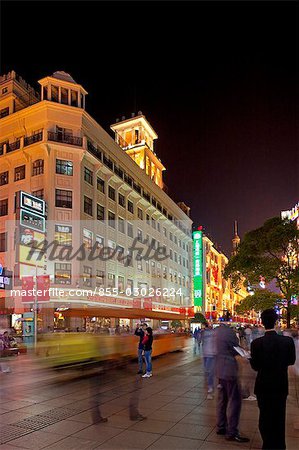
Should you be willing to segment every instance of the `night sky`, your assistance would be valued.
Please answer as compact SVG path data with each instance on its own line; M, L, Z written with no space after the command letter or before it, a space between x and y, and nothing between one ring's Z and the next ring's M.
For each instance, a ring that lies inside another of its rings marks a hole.
M261 226L264 221L295 205L299 199L298 114L298 4L290 2L28 2L2 2L1 74L13 69L31 84L37 87L37 80L58 70L69 72L88 91L87 110L110 135L109 125L122 116L130 117L132 112L142 111L159 136L155 149L167 169L163 177L175 202L182 200L191 207L191 215L195 226L201 225L226 254L230 255L234 220L238 220L240 237L250 229Z

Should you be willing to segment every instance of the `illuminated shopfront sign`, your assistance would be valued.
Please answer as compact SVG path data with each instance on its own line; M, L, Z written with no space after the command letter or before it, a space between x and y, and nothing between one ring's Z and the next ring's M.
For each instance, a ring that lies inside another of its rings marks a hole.
M194 306L202 307L203 303L203 240L202 231L197 231L193 232L193 286Z
M292 221L298 220L299 218L299 201L291 210L283 211L281 213L281 217L283 220L286 219Z
M44 233L45 233L45 218L37 215L29 211L21 209L20 214L20 225L30 229Z
M20 207L21 209L25 209L34 213L39 214L43 216L45 215L45 201L36 197L33 196L25 192L21 191L20 194Z

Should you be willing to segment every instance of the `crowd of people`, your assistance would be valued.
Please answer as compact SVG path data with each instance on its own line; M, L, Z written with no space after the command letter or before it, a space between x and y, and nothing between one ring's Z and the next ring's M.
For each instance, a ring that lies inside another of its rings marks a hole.
M193 333L194 343L194 354L198 353L201 346L207 387L207 399L214 399L214 393L217 389L217 434L225 436L227 440L238 442L249 442L248 438L239 435L239 421L242 403L242 399L256 401L260 412L259 423L260 434L263 440L263 449L285 449L285 423L286 401L288 393L288 366L294 365L298 351L298 328L283 331L279 328L274 328L277 321L276 312L272 309L267 309L261 315L262 325L249 325L233 327L225 323L220 324L215 328L207 323L201 328L196 328ZM256 378L254 386L251 381Z

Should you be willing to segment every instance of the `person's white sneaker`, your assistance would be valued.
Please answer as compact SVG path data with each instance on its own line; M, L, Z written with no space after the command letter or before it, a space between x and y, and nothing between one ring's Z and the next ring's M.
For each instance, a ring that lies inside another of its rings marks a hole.
M213 393L213 388L209 388L208 391L208 393Z
M210 393L207 394L207 399L213 399L214 398L212 394Z
M255 401L258 399L254 396L250 395L249 397L242 399L244 400L251 401Z
M147 373L141 376L144 378L148 378L152 376L152 373Z

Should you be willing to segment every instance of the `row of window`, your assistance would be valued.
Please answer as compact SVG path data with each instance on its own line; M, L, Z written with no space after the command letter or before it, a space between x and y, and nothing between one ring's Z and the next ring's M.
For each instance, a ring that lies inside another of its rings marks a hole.
M146 192L121 168L116 165L110 158L105 155L102 156L102 152L95 147L88 140L88 150L101 160L103 160L103 163L117 174L122 179L154 206L170 220L172 221L189 236L190 232L183 227L178 220L177 220L170 214L167 211L155 198ZM73 176L73 162L71 161L56 159L56 173L69 176ZM32 176L38 175L44 173L44 161L40 159L33 162L32 171ZM84 170L84 180L93 186L93 171L85 167ZM2 173L0 176L3 175L3 184L8 184L8 174ZM15 176L15 181L25 178L25 166L24 169L24 176L17 178ZM96 183L99 183L98 179ZM103 179L100 183L103 183Z
M36 160L32 163L32 176L34 176L39 175L44 173L44 160L40 159ZM21 165L23 166L19 166L14 169L14 181L18 181L24 179L25 179L26 173L26 165ZM7 171L0 173L0 186L5 185L9 183L9 173L10 172Z
M72 192L70 191L56 189L56 207L72 208ZM59 174L73 176L73 162L64 160L56 159L56 173ZM32 163L32 176L40 175L44 173L44 160L38 159ZM25 179L26 170L26 166L23 165L15 168L14 182ZM151 224L154 229L161 231L160 222L152 218L146 213L146 220L147 224ZM92 216L92 200L87 197L84 201L84 212ZM84 168L84 180L93 185L93 176L92 171L85 167ZM9 171L0 173L0 186L8 184L9 180ZM97 188L100 192L105 193L105 181L99 177L97 177ZM112 186L108 185L108 196L111 200L116 201L116 191ZM118 204L125 209L126 206L126 200L124 195L118 192ZM130 213L134 215L134 205L132 201L127 200L127 208ZM137 207L137 214L139 219L142 220L144 216L142 208ZM167 229L163 226L163 233L166 238L167 236ZM177 243L177 238L174 234L174 243L180 245L180 239ZM170 231L169 235L169 239L172 240L172 234ZM183 250L185 244L183 242Z
M54 239L61 245L66 246L72 246L72 227L68 225L55 225L55 235ZM131 254L127 252L126 258L124 258L125 250L122 246L116 245L115 241L108 239L107 248L111 250L105 256L113 255L119 262L124 264L124 259L127 261L129 266L133 266ZM166 246L163 246L164 254L169 256L170 260L188 269L189 265L188 259L183 257L175 252L171 249L167 252ZM93 240L94 233L84 227L83 232L83 237L82 242L87 250L91 250L94 244ZM153 250L159 248L160 244L154 238L150 238L149 235L146 235L146 240ZM96 234L95 243L98 249L105 247L104 239L102 236ZM133 224L128 223L127 231L129 236L133 238ZM137 232L137 239L142 243L142 230L138 229ZM137 268L142 271L142 262L137 259ZM124 232L124 222L120 221L121 224L120 231Z
M105 272L102 270L97 270L94 276L92 272L92 267L88 266L83 266L83 271L82 278L84 287L92 287L93 277L95 280L95 285L98 287L118 288L118 293L124 293L126 289L131 289L133 293L134 285L133 279L127 279L127 283L125 287L125 276L118 276L118 285L116 285L116 275L112 273L107 272L107 278L105 281ZM54 268L54 284L72 284L72 265L69 263L55 263ZM171 272L172 281L176 282L181 286L188 288L189 284L188 280L175 272ZM142 283L138 282L138 288L146 287L148 283ZM166 278L167 268L163 268L163 278ZM155 291L155 286L150 287Z
M151 203L166 217L170 220L174 222L176 226L182 230L185 234L190 235L190 230L186 229L181 225L180 221L176 219L170 214L167 211L155 198L148 193L137 183L119 166L118 166L96 146L95 146L87 139L87 147L90 153L100 160L118 176L134 189L137 192L144 197L147 201ZM89 176L90 184L92 183L93 173L90 169L86 169L90 172ZM87 183L88 182L86 178Z
M8 198L0 200L0 217L3 216L8 215ZM43 189L38 189L40 190L32 191L32 195L41 199L43 199L44 195L44 193ZM14 213L16 210L16 195L15 198Z
M22 166L15 167L14 172L14 181L18 181L24 179L25 179L26 167L25 165L20 165ZM9 180L9 172L7 171L0 173L0 186L7 184L8 184Z

